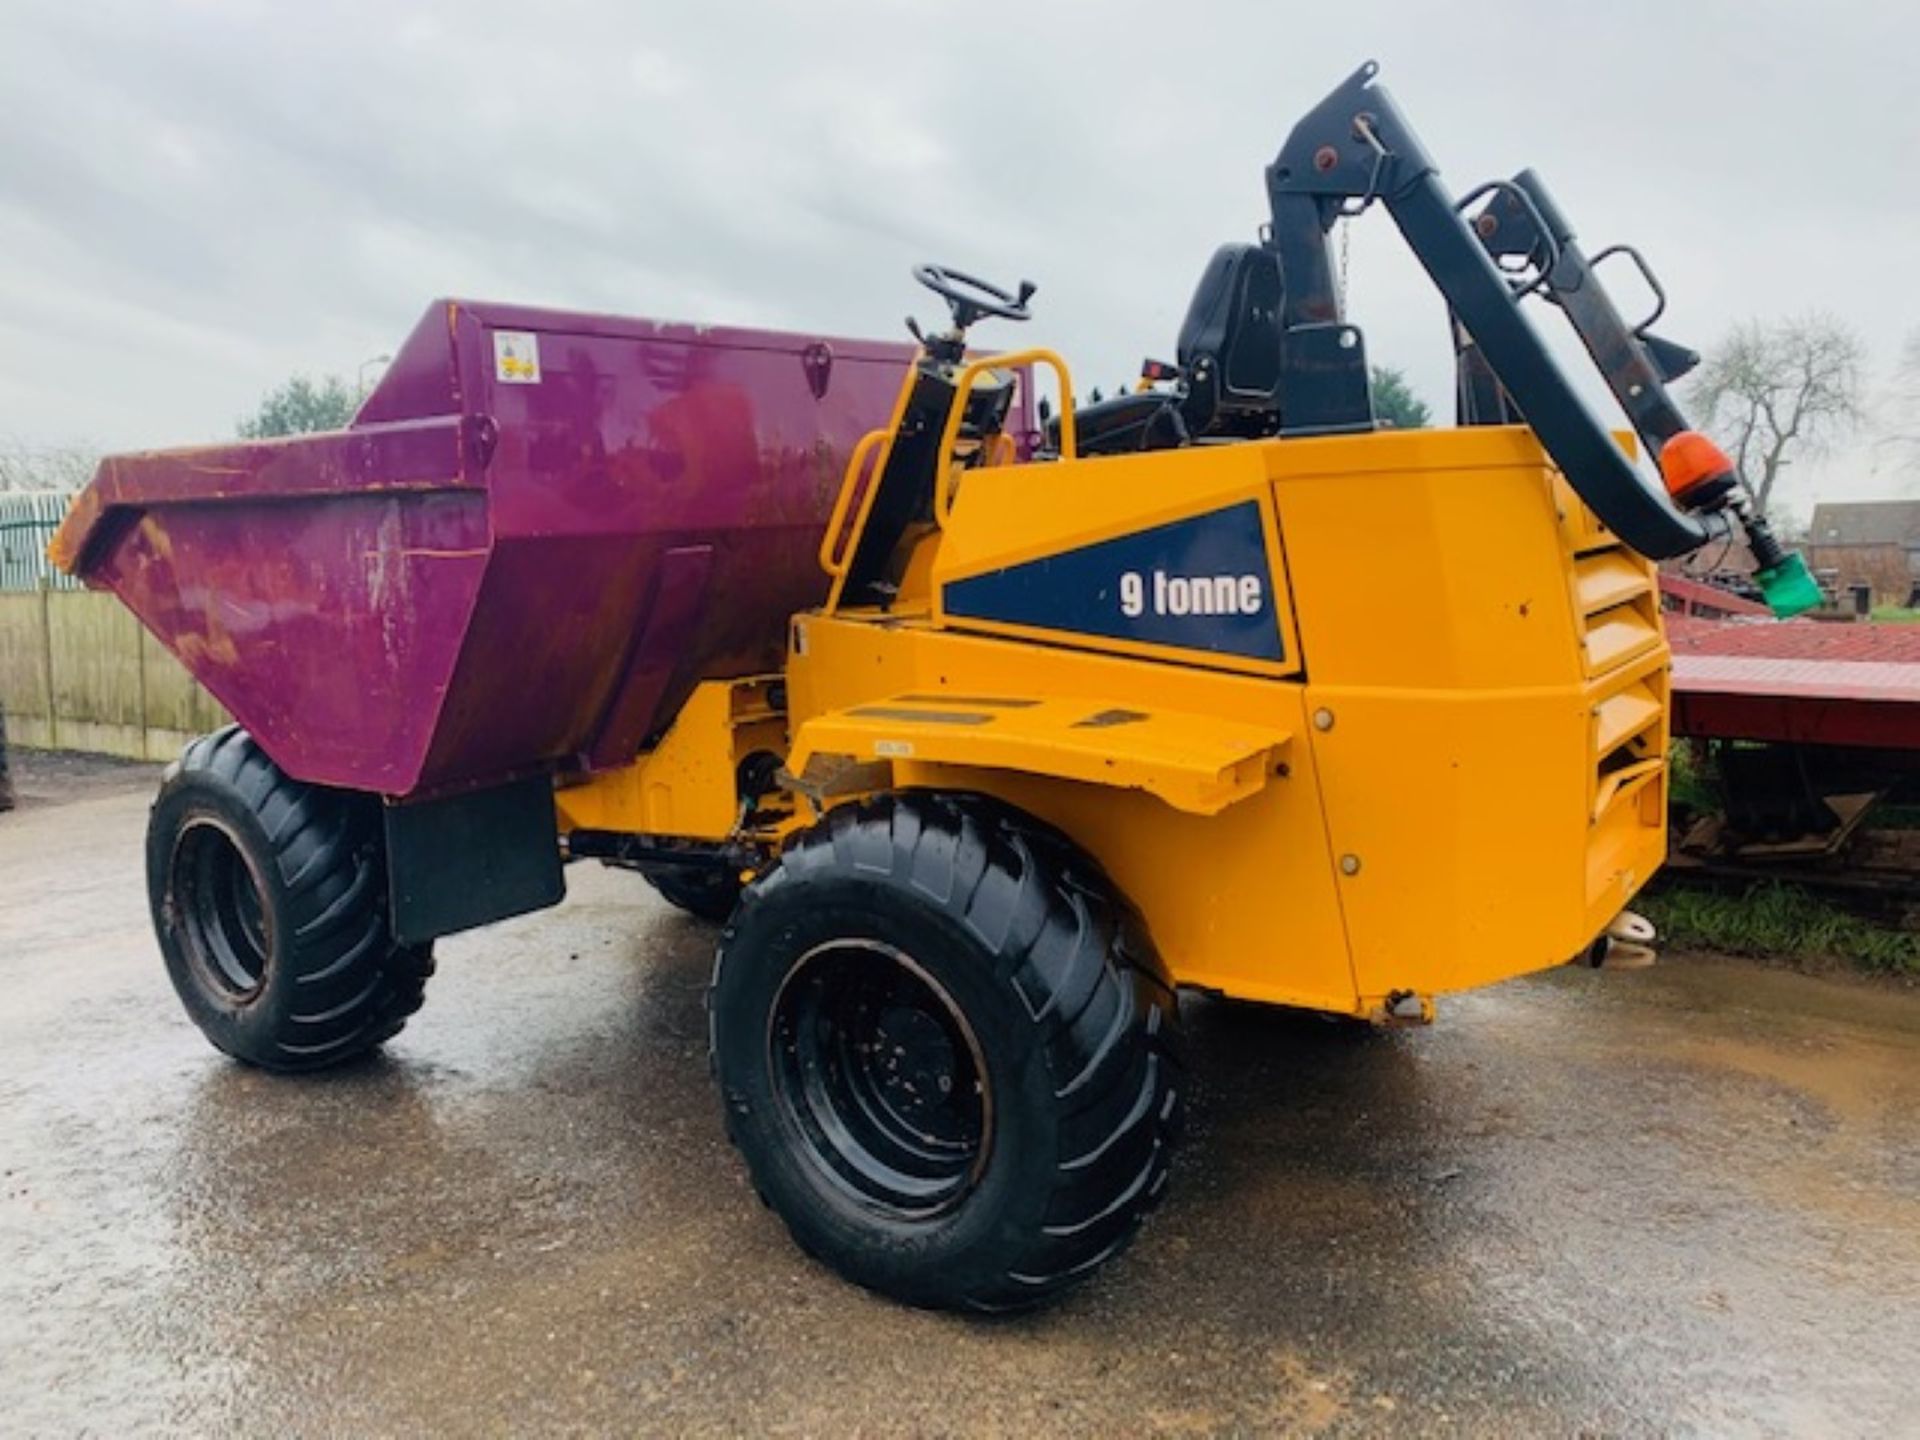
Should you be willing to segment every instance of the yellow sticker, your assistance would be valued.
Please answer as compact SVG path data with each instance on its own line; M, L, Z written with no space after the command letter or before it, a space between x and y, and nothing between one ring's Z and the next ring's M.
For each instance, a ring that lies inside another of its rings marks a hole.
M496 330L493 335L497 380L502 383L517 384L539 384L541 379L537 334L530 332Z

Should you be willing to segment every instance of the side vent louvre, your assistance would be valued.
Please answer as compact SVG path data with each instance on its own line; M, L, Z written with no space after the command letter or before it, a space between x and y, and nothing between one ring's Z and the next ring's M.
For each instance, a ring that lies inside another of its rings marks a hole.
M1607 907L1644 875L1626 876L1631 857L1645 855L1648 835L1663 832L1666 822L1669 674L1660 613L1657 573L1652 563L1627 548L1588 511L1561 476L1553 476L1553 494L1564 548L1571 567L1571 590L1590 707L1587 897L1590 904Z
M1665 671L1656 671L1631 681L1594 706L1592 752L1595 758L1593 816L1597 822L1624 793L1660 772L1664 761L1665 719Z
M1655 582L1645 562L1617 545L1579 557L1575 563L1575 594L1583 629L1582 641L1587 675L1597 678L1657 648L1661 638Z

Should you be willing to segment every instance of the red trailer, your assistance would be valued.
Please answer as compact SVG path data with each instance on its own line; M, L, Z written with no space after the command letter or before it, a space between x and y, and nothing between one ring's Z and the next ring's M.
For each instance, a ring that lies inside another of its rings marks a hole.
M1689 741L1721 790L1719 814L1679 817L1684 828L1671 863L1721 875L1767 874L1835 888L1912 896L1920 892L1920 857L1906 832L1877 832L1870 827L1877 800L1911 798L1920 784L1920 626L1803 619L1780 623L1740 608L1748 603L1730 595L1719 619L1696 618L1713 601L1689 597L1695 614L1675 613L1669 581L1668 636L1673 653L1672 734Z

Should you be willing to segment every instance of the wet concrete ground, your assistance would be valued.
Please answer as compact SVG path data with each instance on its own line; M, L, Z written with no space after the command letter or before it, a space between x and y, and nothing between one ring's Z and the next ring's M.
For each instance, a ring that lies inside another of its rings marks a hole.
M425 1010L383 1057L332 1076L287 1081L237 1067L206 1047L174 1002L147 930L139 851L152 770L49 769L30 758L20 776L27 804L0 827L0 1431L309 1434L699 1433L1920 1434L1920 998L1887 989L1686 960L1641 973L1560 972L1452 1002L1434 1030L1374 1036L1219 1003L1192 1002L1198 1100L1171 1198L1131 1254L1054 1312L997 1324L907 1312L854 1291L800 1257L752 1195L722 1135L706 1072L701 1001L712 937L626 875L579 866L566 907L446 943Z

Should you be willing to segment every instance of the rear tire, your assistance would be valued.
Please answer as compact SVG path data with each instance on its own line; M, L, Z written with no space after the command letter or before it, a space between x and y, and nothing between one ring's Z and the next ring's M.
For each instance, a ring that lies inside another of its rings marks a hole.
M1183 1099L1174 993L1138 915L1093 862L1059 834L986 797L907 793L843 807L793 841L778 864L747 889L722 937L710 998L712 1051L730 1131L760 1192L805 1250L859 1284L916 1306L989 1310L1025 1309L1054 1299L1124 1249L1163 1192Z
M661 897L677 908L701 920L716 924L725 922L731 915L743 889L738 875L717 867L711 869L675 866L659 866L641 869L642 875Z
M147 842L148 887L155 930L174 986L191 1018L216 1047L242 1061L277 1071L312 1070L344 1062L393 1037L420 1005L433 965L430 945L400 946L390 938L379 806L375 797L302 784L283 774L244 730L232 726L193 742L166 774L150 815Z

